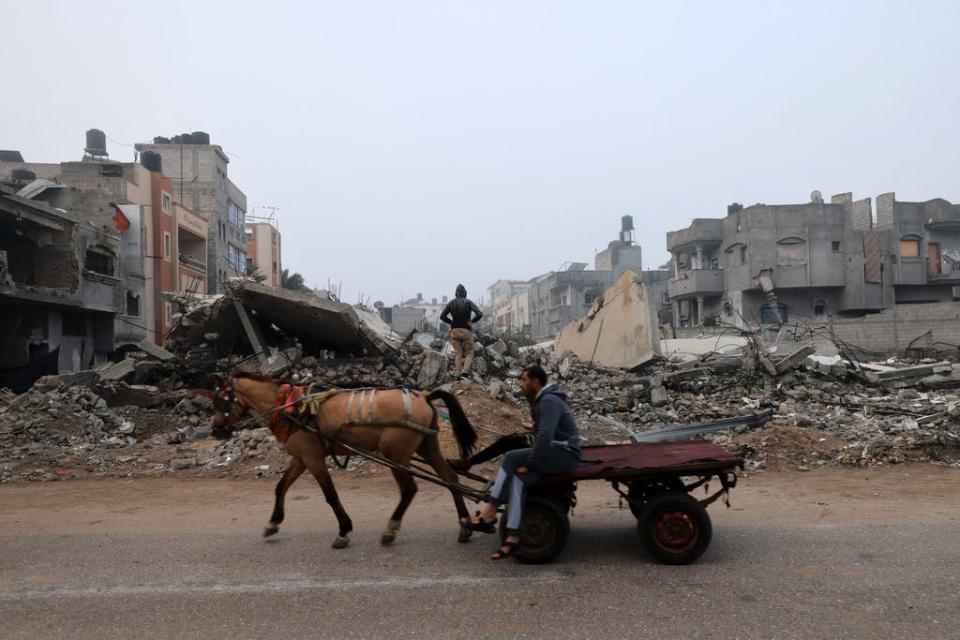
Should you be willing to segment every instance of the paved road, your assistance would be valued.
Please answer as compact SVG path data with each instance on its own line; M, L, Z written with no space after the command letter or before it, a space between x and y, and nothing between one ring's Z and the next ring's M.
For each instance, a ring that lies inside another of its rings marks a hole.
M447 496L431 489L422 490L394 547L379 547L378 536L393 500L390 487L374 478L341 491L358 527L351 548L338 552L328 547L335 531L318 490L304 482L293 490L286 526L276 538L266 541L256 536L268 511L270 488L265 483L144 481L71 482L25 487L0 487L0 638L333 638L673 637L684 638L960 638L960 542L957 505L896 494L895 481L851 493L819 478L817 488L799 486L810 474L787 478L760 477L735 491L734 511L713 505L714 542L700 563L686 567L657 566L640 552L633 521L600 484L582 486L570 544L558 562L540 568L485 560L495 543L489 537L458 546ZM960 471L947 478L960 488Z

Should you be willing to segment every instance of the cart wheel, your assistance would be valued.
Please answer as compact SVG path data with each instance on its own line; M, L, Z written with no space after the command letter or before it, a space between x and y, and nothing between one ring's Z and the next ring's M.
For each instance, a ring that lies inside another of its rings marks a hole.
M628 505L634 517L639 520L642 516L644 506L655 496L671 491L682 493L684 488L683 482L678 478L669 478L649 483L634 482L629 488L628 493L628 498L638 501L643 504L638 505L628 501Z
M709 545L712 534L712 526L705 508L694 498L685 493L671 491L653 497L644 509L638 524L642 545L656 561L666 564L679 565L693 563L703 554Z
M568 539L570 526L566 508L557 501L539 496L528 496L525 503L519 546L513 555L520 561L527 564L544 564L556 557L563 549ZM506 539L506 517L501 517L499 531L501 543Z

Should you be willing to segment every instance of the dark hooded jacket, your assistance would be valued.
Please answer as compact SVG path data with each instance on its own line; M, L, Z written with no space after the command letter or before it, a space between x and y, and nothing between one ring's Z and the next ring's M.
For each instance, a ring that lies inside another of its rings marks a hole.
M479 308L471 301L466 296L466 291L461 285L457 290L457 296L446 305L442 311L439 319L451 326L451 329L470 329L470 323L479 321L483 316Z
M548 385L542 389L535 401L534 413L536 421L536 438L527 462L528 468L536 470L548 449L555 446L563 447L571 452L576 458L580 458L581 442L575 419L567 403L567 395L554 385Z

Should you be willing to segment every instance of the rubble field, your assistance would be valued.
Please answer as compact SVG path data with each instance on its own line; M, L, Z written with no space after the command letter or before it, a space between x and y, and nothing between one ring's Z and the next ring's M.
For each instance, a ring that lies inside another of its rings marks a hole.
M477 341L474 367L469 380L453 380L449 344L425 333L394 341L377 340L382 353L346 353L307 347L279 331L269 338L270 357L255 360L242 350L197 366L197 349L209 356L211 344L224 337L206 332L198 318L207 313L194 307L189 313L193 340L175 333L170 352L150 344L127 348L116 360L91 371L42 378L24 394L0 391L0 483L99 477L143 477L173 474L240 478L275 477L283 471L286 455L266 427L240 430L225 442L211 438L210 371L269 371L279 381L347 388L408 386L427 390L440 386L455 392L485 445L500 435L530 429L529 407L516 382L524 365L541 364L568 394L586 444L619 443L661 429L771 411L773 416L764 426L737 426L701 434L744 458L747 471L771 469L807 470L834 465L863 466L921 461L960 467L960 365L944 360L866 362L849 356L819 356L809 344L782 344L773 352L753 336L718 351L664 356L636 371L604 368L540 346L481 336ZM339 473L373 475L387 472L373 463L353 457ZM456 456L448 425L441 419L441 443L447 455Z

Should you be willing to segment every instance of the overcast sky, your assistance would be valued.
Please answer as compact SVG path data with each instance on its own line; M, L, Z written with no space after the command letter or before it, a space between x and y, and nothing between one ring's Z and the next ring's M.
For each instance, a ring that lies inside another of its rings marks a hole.
M899 200L960 199L960 3L956 2L539 2L194 2L31 2L2 2L4 79L0 94L0 148L19 149L28 161L79 160L87 128L104 129L112 159L133 160L132 143L194 130L207 131L230 155L229 175L254 205L279 207L284 266L302 273L314 287L342 281L346 301L363 296L392 303L421 291L427 298L450 293L462 281L476 300L496 278L528 278L571 261L588 261L618 233L620 215L633 214L647 269L666 262L665 231L686 226L693 217L724 216L728 202L804 203L815 188L828 195L852 190L857 198L896 190Z

